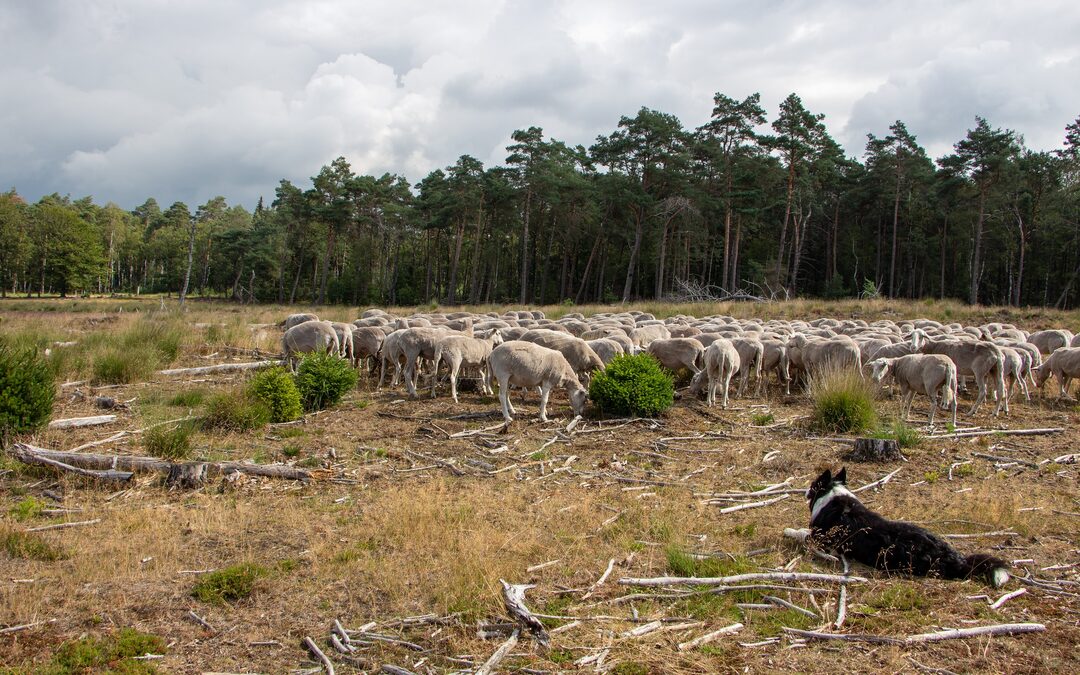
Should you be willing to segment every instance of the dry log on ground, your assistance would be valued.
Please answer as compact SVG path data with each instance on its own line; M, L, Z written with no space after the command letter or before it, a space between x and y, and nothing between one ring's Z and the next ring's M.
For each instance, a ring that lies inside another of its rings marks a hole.
M63 429L76 428L105 425L113 422L117 419L117 415L101 415L99 416L94 416L54 420L48 423L48 429Z
M542 647L546 648L550 639L543 625L524 604L524 597L525 591L534 587L534 585L514 585L500 579L503 589L503 598L505 607L512 618L532 633Z
M837 575L814 573L784 572L771 572L769 573L751 573L721 577L665 577L643 578L622 578L617 581L622 585L647 586L695 585L702 586L719 586L737 584L746 581L768 580L779 581L817 581L843 584L867 582L866 577Z
M954 439L983 436L1000 435L1045 435L1064 432L1064 428L1036 428L1032 429L966 431L951 433L925 436L924 438L929 440L940 439Z
M494 672L498 665L513 648L517 643L520 629L515 629L509 638L501 645L496 650L487 661L478 668L475 675L488 675Z
M212 373L241 371L259 369L275 365L279 365L282 362L278 360L264 360L264 361L241 363L230 363L208 366L185 368L169 369L158 371L157 374L166 376L181 375L198 375Z
M681 643L677 647L679 651L685 651L712 641L723 635L730 634L737 632L743 628L743 623L736 623L726 627L701 636L687 642Z
M327 671L328 675L335 675L335 671L333 663L330 660L310 637L304 637L302 641L303 645L320 661Z
M58 468L57 463L80 469L103 471L160 472L169 473L175 465L171 462L152 457L86 454L50 450L23 443L14 443L9 453L16 459L24 463L49 465ZM220 473L240 472L251 475L303 481L311 480L311 472L285 465L259 465L240 462L223 461L206 463L207 468Z
M915 644L990 635L995 636L1006 636L1045 631L1045 625L1036 623L1020 623L1018 624L1005 624L959 629L949 629L928 633L913 635L900 638L896 637L859 634L836 634L782 627L784 633L808 639L831 640L873 643L878 644Z

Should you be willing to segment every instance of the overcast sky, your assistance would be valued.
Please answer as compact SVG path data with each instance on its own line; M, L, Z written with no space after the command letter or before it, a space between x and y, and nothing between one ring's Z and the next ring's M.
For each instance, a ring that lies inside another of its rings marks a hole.
M1062 145L1065 126L1080 115L1080 4L1073 0L874 1L558 0L0 0L0 191L14 187L30 202L51 191L132 208L153 195L164 207L180 199L194 208L217 194L251 208L261 194L269 201L282 177L306 189L321 166L343 154L360 174L400 173L413 182L469 153L489 166L503 163L513 130L538 125L549 137L587 146L643 106L674 114L690 129L707 121L716 91L739 99L758 91L772 121L782 98L795 91L851 155L862 156L867 132L884 135L890 123L901 118L934 158L946 153L974 124L975 114L1021 133L1033 149L1056 149Z

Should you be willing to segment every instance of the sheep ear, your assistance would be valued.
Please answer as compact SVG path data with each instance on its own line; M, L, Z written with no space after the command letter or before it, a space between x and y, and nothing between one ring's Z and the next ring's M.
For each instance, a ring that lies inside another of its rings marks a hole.
M836 475L834 480L838 483L845 484L847 483L846 476L846 466L841 468L841 469Z

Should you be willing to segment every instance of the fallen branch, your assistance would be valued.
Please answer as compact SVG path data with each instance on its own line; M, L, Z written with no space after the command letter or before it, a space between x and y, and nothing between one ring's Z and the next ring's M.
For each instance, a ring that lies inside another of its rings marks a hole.
M150 471L167 473L181 465L153 457L87 454L49 450L23 443L14 443L10 452L15 459L28 464L49 464L40 460L44 459L78 468L103 471L116 470L139 472ZM312 476L310 472L285 465L261 465L230 461L204 463L208 467L222 473L239 472L252 475L304 481L310 480Z
M42 526L27 529L26 532L38 532L69 528L92 525L102 522L100 518L96 518L88 521L69 522Z
M925 436L924 439L952 439L996 435L1017 435L1021 436L1040 435L1045 435L1064 432L1064 428L1036 428L1032 429L998 430L964 431L952 433Z
M916 644L989 635L995 636L1010 635L1045 631L1045 625L1036 623L1021 623L1019 624L1005 624L959 629L947 629L935 632L913 635L900 638L895 637L860 634L836 634L782 627L783 633L809 639L863 642L878 644Z
M763 599L775 606L778 606L795 611L799 613L814 619L821 618L817 613L775 596L767 595L762 595ZM841 586L842 591L847 586Z
M834 627L838 629L841 628L846 618L847 606L847 585L842 585L840 591L838 605L837 617L834 623ZM843 564L843 568L844 574L848 574L850 570L850 566L845 556L841 555L841 560Z
M192 610L188 610L187 616L207 630L207 631L214 632L213 627L204 619L198 615Z
M63 462L39 456L33 463L50 467L75 474L107 481L124 482L130 480L133 476L133 472L126 472L109 469L103 470L93 470L80 468Z
M48 423L48 429L66 429L105 425L113 422L117 419L117 415L102 415L98 416L94 416L54 420Z
M602 575L588 590L582 597L582 600L589 598L593 594L595 590L605 582L612 572L615 562L615 558L610 559L605 571Z
M281 362L277 360L263 360L265 361L242 363L231 363L200 367L169 369L158 371L157 374L166 376L181 375L198 375L212 373L242 371L265 368L271 366L280 364Z
M335 675L335 671L333 663L330 660L310 637L305 636L302 641L302 643L322 664L329 675Z
M839 558L823 551L818 550L808 545L808 540L812 531L806 528L801 529L785 528L783 532L783 537L795 540L798 544L807 548L814 556L826 561L834 563L840 562Z
M504 643L500 645L487 661L476 670L475 675L488 675L494 672L497 666L513 648L517 643L520 631L520 629L516 628L510 636Z
M55 622L57 619L48 619L24 624L0 628L0 635L18 632L32 628L37 626Z
M524 604L524 595L527 590L536 586L522 584L514 585L500 579L503 589L503 595L504 605L511 617L518 623L529 630L535 637L542 647L546 648L549 643L549 637L543 625Z
M902 467L895 470L878 480L851 491L857 493L885 485L896 475L902 470Z
M1006 602L1014 598L1026 593L1026 588L1021 588L1012 592L1004 594L1004 595L990 605L990 609L999 609Z
M728 507L720 509L717 513L724 514L770 505L786 499L790 497L790 494L784 494L777 497L763 501L743 504Z
M842 584L867 582L866 577L836 575L816 573L784 572L770 572L766 573L751 573L721 577L665 577L643 578L622 578L617 581L620 585L648 586L652 587L677 585L722 586L736 584L746 581L768 580L779 581L815 581L837 583Z
M972 452L973 456L997 462L1017 463L1032 468L1037 468L1040 466L1037 463L1022 459L1016 458L1012 458L976 452Z
M743 628L743 623L736 623L713 632L706 634L692 640L678 644L678 651L685 651L710 642L723 635L735 633Z
M988 537L997 537L1018 536L1017 532L1005 530L1007 531L996 531L981 533L979 533L944 534L943 537L953 539L970 539Z

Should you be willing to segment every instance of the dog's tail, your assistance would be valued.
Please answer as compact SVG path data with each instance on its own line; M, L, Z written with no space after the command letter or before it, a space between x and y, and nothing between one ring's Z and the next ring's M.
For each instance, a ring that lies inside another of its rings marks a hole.
M996 588L1003 586L1010 578L1006 563L1000 559L987 554L978 553L963 557L956 569L952 570L954 578L964 578L979 577L986 580L989 584Z

